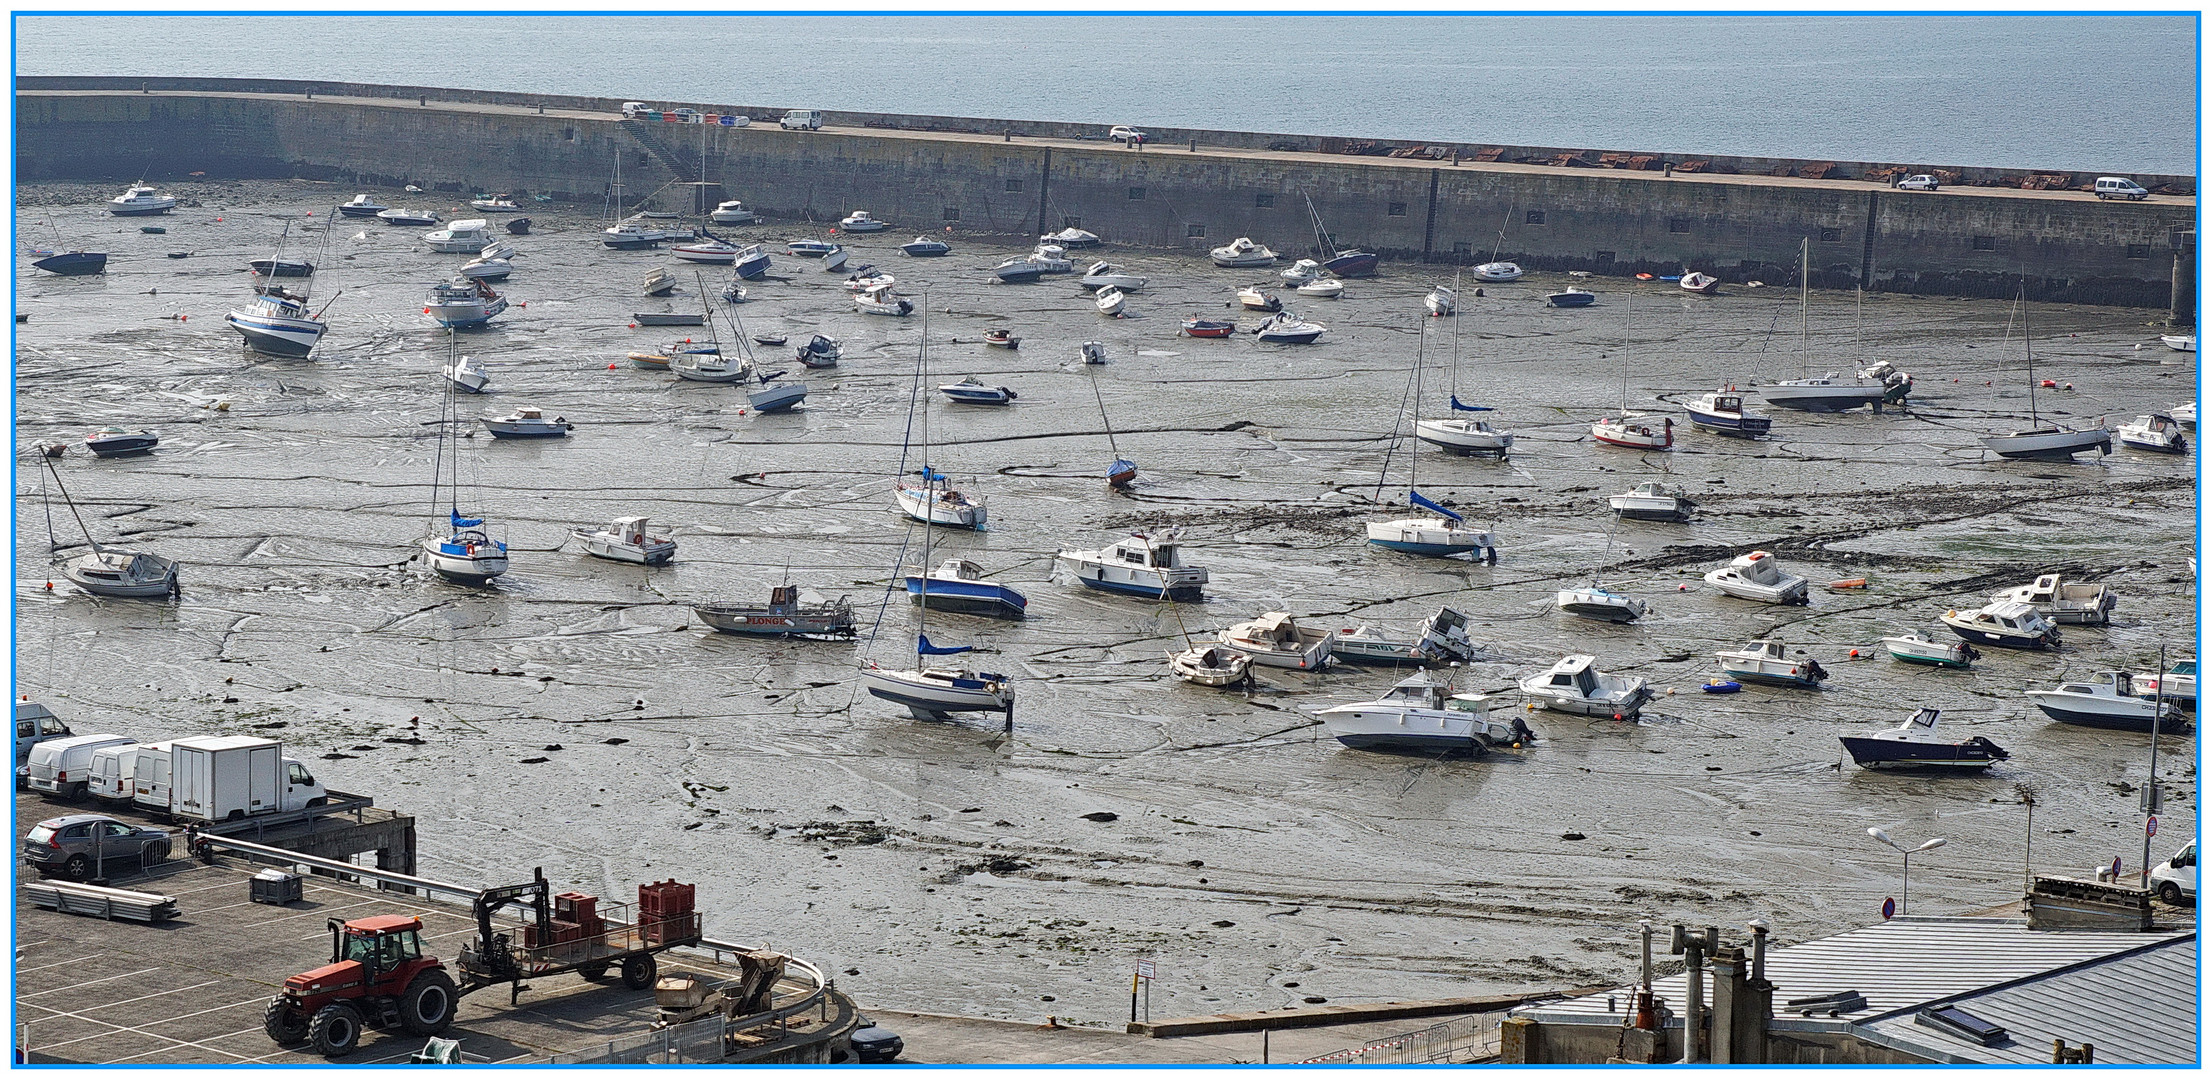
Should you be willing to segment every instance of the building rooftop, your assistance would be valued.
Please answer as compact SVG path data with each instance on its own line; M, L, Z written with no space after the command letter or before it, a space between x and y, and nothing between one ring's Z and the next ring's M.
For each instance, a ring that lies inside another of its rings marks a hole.
M2094 1046L2095 1064L2130 1065L2187 1063L2198 1059L2197 941L2192 935L2140 946L2133 951L1944 1002L2006 1030L2006 1038L1990 1046L1917 1021L1918 1008L1865 1022L1874 1038L1902 1050L1939 1061L2006 1064L2050 1064L2054 1040Z

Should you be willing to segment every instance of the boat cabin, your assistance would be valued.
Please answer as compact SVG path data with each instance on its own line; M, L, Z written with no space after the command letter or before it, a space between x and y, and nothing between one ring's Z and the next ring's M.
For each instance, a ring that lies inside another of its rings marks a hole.
M1547 683L1548 687L1571 691L1583 697L1595 697L1602 693L1594 667L1594 656L1576 655L1564 658L1554 665Z
M2070 692L2089 693L2104 696L2108 693L2120 697L2138 697L2131 673L2124 671L2106 671L2097 673L2090 680L2096 690L2089 687L2062 686L2061 690Z
M1737 652L1737 656L1748 656L1764 660L1771 660L1787 662L1786 651L1782 642L1762 639L1750 642Z
M1732 560L1730 568L1743 580L1761 585L1780 586L1783 576L1772 554L1764 551L1755 551Z
M2004 601L1987 605L1966 617L1968 622L1989 626L2007 633L2029 636L2046 634L2050 628L2049 623L2037 609L2026 603L2015 601Z
M1449 687L1435 682L1424 675L1418 675L1399 682L1383 695L1380 701L1405 704L1424 709L1441 710L1446 707Z
M1245 626L1245 636L1254 641L1283 647L1296 648L1300 646L1300 632L1291 615L1283 612L1268 612Z
M984 578L984 570L980 565L970 560L955 557L946 559L941 563L932 577L943 580L980 581Z
M1107 553L1108 561L1124 565L1160 569L1183 569L1179 554L1179 544L1174 537L1155 539L1137 532L1128 539L1114 545Z

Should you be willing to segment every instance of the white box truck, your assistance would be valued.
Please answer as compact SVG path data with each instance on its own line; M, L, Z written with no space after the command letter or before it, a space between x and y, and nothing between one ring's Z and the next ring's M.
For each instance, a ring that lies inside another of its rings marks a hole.
M93 734L48 740L32 747L27 760L29 787L65 801L75 801L85 794L89 786L91 757L94 751L106 747L136 744L134 739L114 734Z
M299 761L283 758L277 740L247 736L210 736L175 740L170 747L170 815L178 818L216 821L241 819L253 815L294 811L324 803L327 793Z

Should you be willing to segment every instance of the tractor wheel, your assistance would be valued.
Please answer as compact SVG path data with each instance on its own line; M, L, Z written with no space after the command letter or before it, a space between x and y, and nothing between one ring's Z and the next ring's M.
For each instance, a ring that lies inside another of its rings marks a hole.
M269 1002L264 1013L264 1028L269 1037L281 1046L291 1047L307 1041L309 1033L309 1022L295 1010L291 1008L283 997L279 996Z
M2159 898L2169 905L2180 906L2182 901L2182 891L2176 882L2168 881L2160 884L2158 891Z
M356 1049L362 1030L362 1015L356 1007L346 1002L337 1002L323 1007L315 1013L309 1024L309 1041L316 1052L327 1058L341 1057Z
M67 877L73 880L81 881L85 880L91 876L91 861L88 856L80 853L70 855L64 865L64 872Z
M595 963L581 966L579 970L580 974L588 980L598 980L604 978L608 971L609 965L605 963Z
M652 988L656 982L657 970L657 962L651 954L641 953L625 958L621 965L621 976L624 984L630 988L640 990Z
M410 984L400 999L399 1011L402 1027L410 1034L420 1036L438 1035L449 1025L454 1014L457 995L454 983L443 970L432 969L420 973Z

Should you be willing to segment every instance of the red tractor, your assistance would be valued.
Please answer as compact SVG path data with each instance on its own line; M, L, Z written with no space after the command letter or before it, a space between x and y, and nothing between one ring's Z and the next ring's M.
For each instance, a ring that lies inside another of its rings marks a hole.
M265 1009L265 1031L276 1042L287 1047L306 1043L324 1057L337 1058L357 1047L364 1025L380 1028L400 1027L413 1036L431 1036L443 1032L453 1018L459 994L442 961L422 952L419 917L385 915L346 921L328 920L332 936L331 964L290 977Z

